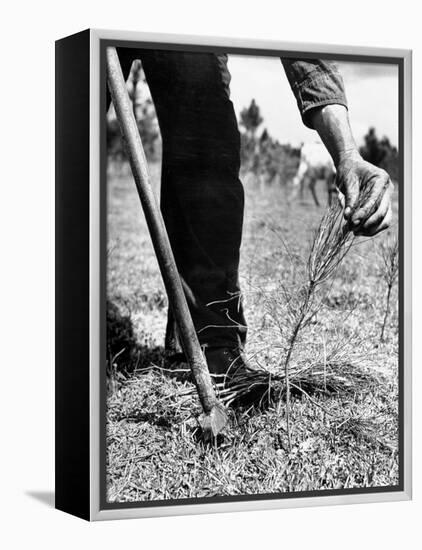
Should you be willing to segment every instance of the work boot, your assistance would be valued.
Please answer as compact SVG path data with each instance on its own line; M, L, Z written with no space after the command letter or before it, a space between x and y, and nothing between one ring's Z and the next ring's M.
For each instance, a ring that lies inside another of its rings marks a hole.
M232 401L232 404L243 404L262 403L262 397L268 390L268 378L264 375L259 377L254 375L255 371L248 364L243 353L239 348L217 347L205 347L204 351L209 371L214 383L218 385L220 391L224 389L236 388L238 382L244 381L249 376L251 383L250 390L243 390L241 396ZM176 354L169 360L173 363L173 368L188 368L184 354Z
M205 348L205 356L211 377L218 386L220 390L234 390L235 392L240 391L237 397L232 396L230 401L232 405L246 405L257 404L264 405L268 403L270 397L269 380L269 375L264 374L257 371L250 367L242 351L237 348ZM225 393L226 399L229 395Z
M224 377L227 379L232 379L236 377L236 373L240 374L240 373L248 369L243 353L239 348L213 347L205 347L205 356L210 374L216 378L220 378Z
M209 371L215 383L223 383L227 384L235 379L236 375L251 369L248 366L242 351L238 348L218 347L204 347L204 352ZM184 353L175 353L168 356L169 363L173 369L189 368Z

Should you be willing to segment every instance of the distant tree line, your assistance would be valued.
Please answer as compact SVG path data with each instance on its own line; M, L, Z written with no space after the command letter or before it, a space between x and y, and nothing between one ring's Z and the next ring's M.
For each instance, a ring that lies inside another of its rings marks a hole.
M265 127L259 136L258 129L264 121L259 107L253 98L248 108L247 106L240 112L239 121L239 125L241 133L241 163L242 171L252 173L254 177L258 179L263 183L271 183L277 180L281 184L285 184L295 176L298 167L300 156L300 149L292 147L290 144L282 144L271 136Z
M300 148L293 147L289 144L282 144L271 136L267 129L259 130L264 121L260 108L253 98L249 106L242 109L239 116L239 125L241 136L241 169L243 173L249 173L262 183L271 183L276 181L282 185L288 183L296 174L300 159ZM161 139L155 109L152 100L146 92L147 88L145 76L140 61L134 61L127 84L135 116L146 155L149 161L159 161L161 154ZM360 152L364 159L386 170L394 181L398 179L398 149L392 145L387 137L379 138L375 129L371 127L364 137L364 143L360 148ZM126 160L116 116L109 116L107 124L107 140L108 154L115 160L121 161Z
M300 148L295 148L288 144L281 144L269 134L268 130L264 128L260 136L258 130L264 121L259 107L253 98L251 104L240 112L239 123L241 131L241 161L243 171L252 173L258 178L264 178L267 182L271 182L278 178L281 184L287 183L295 176L300 158ZM394 181L398 181L399 171L399 160L397 148L391 144L390 140L386 137L379 138L375 130L372 126L364 137L364 142L359 150L364 159L386 170Z
M159 160L161 152L161 139L154 105L150 97L142 97L146 89L146 81L140 60L136 60L133 64L131 70L127 83L128 91L130 97L132 101L133 110L142 141L146 156L149 161L155 161ZM115 160L121 161L126 159L126 155L124 151L120 131L117 120L115 116L110 116L107 122L107 146L108 154Z

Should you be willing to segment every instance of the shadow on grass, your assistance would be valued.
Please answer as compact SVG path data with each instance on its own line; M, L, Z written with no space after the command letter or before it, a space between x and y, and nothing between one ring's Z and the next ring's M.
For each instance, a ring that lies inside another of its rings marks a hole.
M107 304L107 368L108 372L129 374L135 370L139 370L150 367L152 364L157 365L162 365L165 357L165 349L161 346L150 346L139 343L136 337L132 320L129 315L122 314L117 305L108 299Z

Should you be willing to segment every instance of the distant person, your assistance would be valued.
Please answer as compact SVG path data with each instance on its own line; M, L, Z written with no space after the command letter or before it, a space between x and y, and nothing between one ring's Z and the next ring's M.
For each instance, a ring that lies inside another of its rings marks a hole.
M161 197L161 208L196 330L205 354L210 372L215 375L224 375L243 367L247 328L242 306L239 282L239 253L242 233L244 193L239 177L240 159L240 137L233 105L230 99L230 75L225 54L201 53L120 48L118 52L124 76L128 77L134 59L141 60L156 109L163 142ZM388 227L391 219L391 203L392 185L386 172L363 160L358 151L350 128L343 81L334 63L315 59L284 59L282 62L304 123L308 127L317 131L333 160L337 174L337 185L345 197L345 218L356 235L372 236ZM174 358L182 356L175 323L169 310L166 337L166 348ZM361 208L355 208L358 198L364 189L366 198Z

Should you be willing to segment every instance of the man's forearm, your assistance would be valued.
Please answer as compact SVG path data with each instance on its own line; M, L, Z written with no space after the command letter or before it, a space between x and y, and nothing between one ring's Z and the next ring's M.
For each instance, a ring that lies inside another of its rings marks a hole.
M391 196L393 187L387 173L382 169L373 165L362 158L358 150L352 134L349 122L347 109L343 105L332 104L313 111L311 121L314 128L318 133L333 159L337 173L336 184L345 197L344 217L349 223L350 229L357 235L372 236L385 229L389 226L392 217Z
M347 109L342 105L333 104L314 109L311 116L311 121L314 128L318 133L329 152L335 165L338 166L339 162L346 156L359 155L356 144L351 131Z

